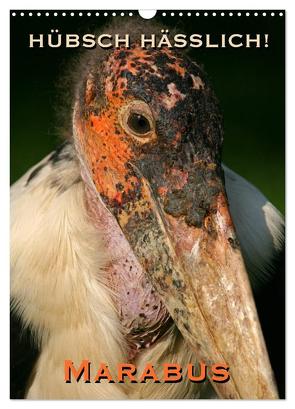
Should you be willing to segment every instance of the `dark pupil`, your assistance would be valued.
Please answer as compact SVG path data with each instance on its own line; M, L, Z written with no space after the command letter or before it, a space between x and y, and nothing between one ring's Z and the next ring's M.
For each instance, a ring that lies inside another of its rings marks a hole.
M139 134L145 134L151 130L149 122L143 115L135 113L133 113L129 115L128 122L127 122L130 129Z

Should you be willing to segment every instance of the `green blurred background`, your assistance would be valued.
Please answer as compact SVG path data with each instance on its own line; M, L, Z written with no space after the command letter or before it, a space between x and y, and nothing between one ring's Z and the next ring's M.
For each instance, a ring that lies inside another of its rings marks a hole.
M270 15L255 17L252 11L251 16L220 16L217 11L217 17L157 17L161 22L176 27L178 32L219 34L223 33L269 33L269 48L207 49L190 49L189 54L198 62L203 64L213 84L224 115L225 135L223 159L226 164L258 186L262 192L284 213L285 132L284 125L285 110L284 77L285 40L284 17ZM62 17L60 11L58 17L35 16L30 18L26 11L24 16L11 17L11 182L17 180L22 174L56 146L61 141L57 131L56 112L58 108L56 85L67 63L77 51L76 49L28 48L29 33L50 33L50 29L58 28L60 33L78 33L93 32L110 18L89 16L78 17L76 12L74 17ZM123 21L130 17L126 17L119 17Z

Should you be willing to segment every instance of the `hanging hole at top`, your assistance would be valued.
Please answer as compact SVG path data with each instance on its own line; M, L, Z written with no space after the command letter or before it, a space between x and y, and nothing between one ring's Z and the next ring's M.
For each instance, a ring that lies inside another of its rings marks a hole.
M139 10L138 12L141 17L145 19L151 19L156 15L157 11L158 10Z

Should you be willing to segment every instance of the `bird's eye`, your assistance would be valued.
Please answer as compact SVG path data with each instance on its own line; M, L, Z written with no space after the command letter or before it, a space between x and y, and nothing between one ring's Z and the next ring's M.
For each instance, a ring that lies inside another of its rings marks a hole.
M156 140L155 122L152 111L147 103L141 100L132 100L121 108L118 116L119 122L126 133L139 143L142 144L149 143Z
M130 130L139 135L144 135L151 131L151 126L149 120L143 115L139 113L131 113L128 118L127 123Z

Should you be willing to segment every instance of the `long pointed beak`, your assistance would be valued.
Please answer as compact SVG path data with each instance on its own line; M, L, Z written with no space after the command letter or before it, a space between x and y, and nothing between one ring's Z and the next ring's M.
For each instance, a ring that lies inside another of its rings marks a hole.
M246 271L232 222L221 176L216 176L220 189L212 189L209 211L202 214L202 221L198 220L198 208L196 212L196 221L189 221L179 212L169 210L165 188L156 190L139 171L134 169L141 184L141 196L133 201L129 208L118 213L116 217L136 256L148 274L155 288L162 297L167 308L182 334L196 354L197 358L207 363L225 363L229 366L230 380L225 383L212 383L219 397L235 399L277 399L278 395ZM162 192L162 196L156 192Z

